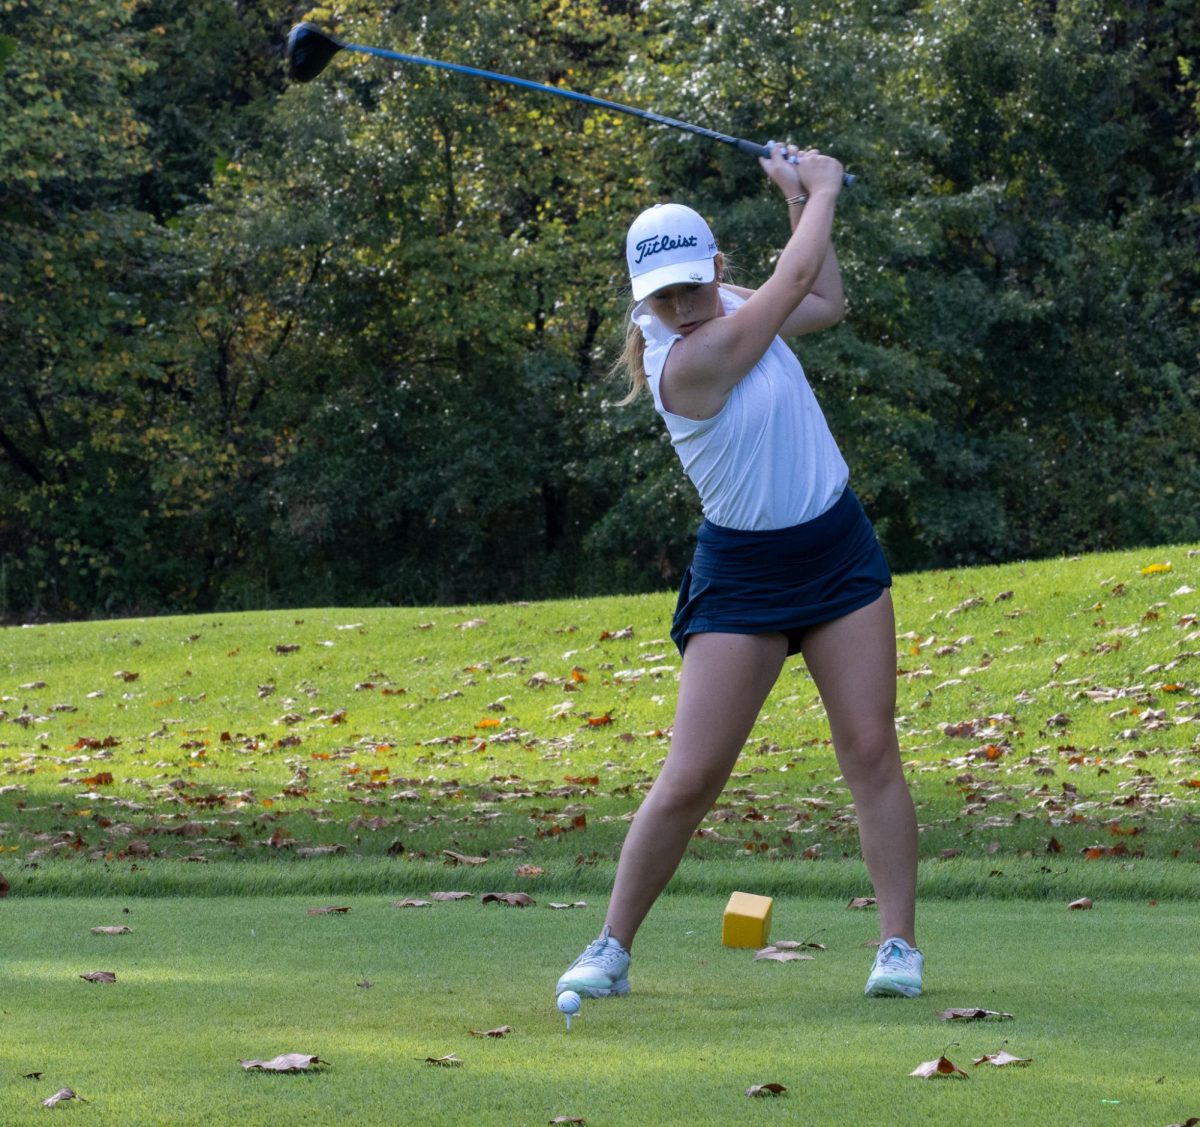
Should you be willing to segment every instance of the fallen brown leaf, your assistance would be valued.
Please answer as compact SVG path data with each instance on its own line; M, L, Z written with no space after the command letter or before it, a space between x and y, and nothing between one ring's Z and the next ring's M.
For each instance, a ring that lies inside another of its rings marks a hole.
M432 901L449 901L474 900L474 894L469 892L461 891L450 891L444 892L440 891L429 894Z
M953 1064L944 1054L935 1060L923 1062L909 1074L921 1078L930 1078L960 1076L964 1078L969 1078L967 1073Z
M519 877L531 878L540 876L544 874L544 868L529 864L524 864L515 869L515 875Z
M1084 897L1076 900L1068 904L1068 910L1090 910L1093 906L1093 902L1090 898Z
M513 1031L512 1027L505 1025L486 1031L478 1031L473 1029L469 1030L470 1035L476 1037L502 1038Z
M116 983L116 977L115 972L103 971L99 971L81 974L80 977L86 981L97 983Z
M311 916L334 914L343 914L348 913L351 909L347 906L324 906L326 907L311 908L307 909L307 913Z
M454 1052L441 1057L437 1058L430 1057L424 1058L424 1063L437 1066L450 1067L462 1066L463 1062Z
M468 856L449 850L443 850L443 856L447 858L445 864L452 866L459 865L481 865L486 863L488 859L486 857Z
M535 906L536 902L533 898L522 892L509 892L505 893L489 892L480 895L480 903L498 902L517 907Z
M582 1117L558 1116L548 1122L552 1125L556 1125L560 1124L569 1125L582 1125L586 1124L586 1119ZM1185 1125L1185 1127L1190 1127L1190 1124L1196 1121L1190 1121L1189 1125Z
M776 946L768 946L756 952L754 961L766 960L783 962L796 961L816 961L814 956L793 950L781 949Z
M947 1021L960 1020L968 1021L994 1019L998 1020L1013 1019L1014 1015L980 1008L952 1008L941 1012L937 1016L939 1020Z
M572 903L549 902L547 906L551 909L562 910L567 910L588 907L587 902L583 901L577 901Z
M865 909L876 905L876 899L872 897L855 897L850 900L846 907L853 909Z
M61 1102L74 1099L83 1102L88 1102L77 1095L74 1091L69 1088L62 1088L52 1096L42 1101L43 1105L48 1108L52 1108Z
M753 1097L778 1096L788 1091L785 1086L778 1083L772 1082L763 1084L755 1084L746 1089L746 1096Z
M772 946L780 950L799 950L803 949L826 950L826 946L806 939L802 941L784 940L777 940Z
M251 1070L255 1069L282 1072L291 1072L308 1070L311 1066L330 1063L316 1056L297 1053L281 1054L268 1061L258 1060L240 1060L239 1062L244 1069Z
M1024 1065L1032 1062L1032 1058L1020 1058L1009 1053L1004 1049L995 1054L986 1054L972 1061L975 1066L985 1063L990 1063L998 1067L1015 1064Z
M392 906L396 908L412 908L433 906L430 901L412 898L408 898L403 900L393 902Z
M106 926L94 927L90 929L92 934L113 935L118 935L131 933L133 929L127 926L122 925L120 926Z
M332 844L311 846L297 847L294 852L297 857L316 857L337 854L345 852L346 847L340 843Z

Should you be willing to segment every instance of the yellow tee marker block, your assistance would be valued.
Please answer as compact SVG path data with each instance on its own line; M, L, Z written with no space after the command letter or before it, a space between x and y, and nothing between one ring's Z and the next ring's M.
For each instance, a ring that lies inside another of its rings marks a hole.
M735 948L762 948L768 944L773 904L773 898L735 891L731 895L723 915L722 945Z

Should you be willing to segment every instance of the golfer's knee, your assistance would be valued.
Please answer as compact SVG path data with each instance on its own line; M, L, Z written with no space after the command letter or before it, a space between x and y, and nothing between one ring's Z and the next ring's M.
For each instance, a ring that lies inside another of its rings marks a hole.
M657 814L663 817L699 821L714 803L721 790L722 782L701 777L675 780L659 780L652 792L653 805Z
M843 775L850 784L877 785L889 780L891 776L901 771L898 743L892 729L874 729L864 728L839 738L835 743L835 749Z

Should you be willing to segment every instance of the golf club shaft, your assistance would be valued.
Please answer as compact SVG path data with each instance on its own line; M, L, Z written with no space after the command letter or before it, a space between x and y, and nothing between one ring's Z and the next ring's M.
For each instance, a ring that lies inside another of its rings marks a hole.
M632 107L562 88L472 67L360 44L340 42L341 49L377 56L396 61L432 67L516 86L637 117L659 124L687 131L716 141L734 146L743 153L766 159L771 157L770 147L649 111ZM854 175L845 174L842 181L848 186L854 182Z

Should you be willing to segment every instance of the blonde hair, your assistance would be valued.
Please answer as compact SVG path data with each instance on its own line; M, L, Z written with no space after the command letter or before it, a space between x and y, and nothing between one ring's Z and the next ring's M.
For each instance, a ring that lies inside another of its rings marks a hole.
M623 348L612 368L612 375L625 374L627 382L627 393L616 405L623 406L630 404L648 389L644 364L645 342L641 328L632 318L632 312L636 305L631 303L626 316L626 328Z
M634 402L648 387L644 365L645 341L641 328L631 317L637 303L631 303L627 312L624 344L621 352L612 367L612 374L616 376L623 373L627 381L627 394L616 404L621 407ZM718 284L725 280L728 270L728 261L723 253L716 254L716 267L715 278Z

